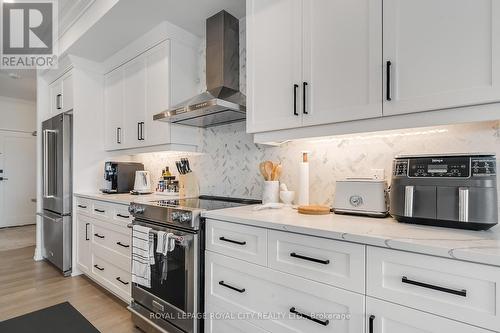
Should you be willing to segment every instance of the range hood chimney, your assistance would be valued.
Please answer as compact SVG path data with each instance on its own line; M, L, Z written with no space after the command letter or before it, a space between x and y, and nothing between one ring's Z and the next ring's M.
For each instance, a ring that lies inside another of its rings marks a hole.
M154 116L154 120L162 121L200 127L208 127L246 120L246 97L239 90L239 20L225 11L222 11L207 19L206 24L206 77L207 91Z

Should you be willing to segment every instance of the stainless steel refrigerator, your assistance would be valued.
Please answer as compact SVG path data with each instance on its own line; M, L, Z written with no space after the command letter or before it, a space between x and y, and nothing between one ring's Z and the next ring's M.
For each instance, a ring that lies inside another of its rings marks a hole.
M42 218L42 237L43 241L42 256L60 269L65 276L71 275L72 265L72 114L60 114L42 123L43 171L42 205L43 211L39 214Z

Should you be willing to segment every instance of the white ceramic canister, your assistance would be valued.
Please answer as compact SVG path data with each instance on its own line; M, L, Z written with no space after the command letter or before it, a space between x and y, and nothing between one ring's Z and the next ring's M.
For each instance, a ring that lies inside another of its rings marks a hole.
M264 181L263 189L262 202L263 204L272 203L279 203L279 192L280 190L279 185L279 181Z

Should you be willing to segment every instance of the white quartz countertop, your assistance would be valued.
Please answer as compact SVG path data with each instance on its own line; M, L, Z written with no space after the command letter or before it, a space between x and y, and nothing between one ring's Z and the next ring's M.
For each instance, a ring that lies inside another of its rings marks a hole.
M374 218L332 214L316 216L299 214L295 209L288 207L278 209L254 210L254 206L244 206L204 212L202 216L207 218L303 234L364 244L432 255L486 264L500 266L500 231L471 231L398 223L394 218Z
M93 193L75 193L74 195L78 197L108 202L120 204L124 204L128 205L132 202L136 202L139 203L160 200L176 199L179 197L176 195L160 195L156 194L138 195L134 195L126 193L122 194L115 194Z

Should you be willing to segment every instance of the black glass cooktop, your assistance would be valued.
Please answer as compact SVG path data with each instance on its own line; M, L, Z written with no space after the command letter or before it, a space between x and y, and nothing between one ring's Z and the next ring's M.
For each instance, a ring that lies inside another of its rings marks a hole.
M221 209L241 206L245 205L260 204L262 200L247 199L227 197L211 196L202 195L197 198L169 199L155 201L154 204L161 207L167 207L186 208L190 209L211 210Z

